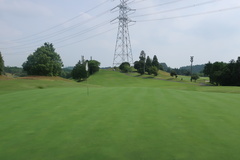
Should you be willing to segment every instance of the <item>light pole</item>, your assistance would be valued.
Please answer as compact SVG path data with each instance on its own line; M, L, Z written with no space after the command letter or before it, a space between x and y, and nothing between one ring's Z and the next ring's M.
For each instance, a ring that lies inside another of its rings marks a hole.
M191 68L191 82L192 80L192 65L194 56L190 56Z
M146 54L144 52L144 75L145 73L145 67L146 63L145 65L146 61Z

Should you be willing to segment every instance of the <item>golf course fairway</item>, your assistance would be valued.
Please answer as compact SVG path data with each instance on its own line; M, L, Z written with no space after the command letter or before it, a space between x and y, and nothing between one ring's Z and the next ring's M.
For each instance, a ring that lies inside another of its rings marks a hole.
M191 84L128 76L122 73L105 70L101 70L86 81L79 83L72 81L36 79L24 79L0 80L0 160L239 160L240 136L240 88L232 87L200 86L196 84Z

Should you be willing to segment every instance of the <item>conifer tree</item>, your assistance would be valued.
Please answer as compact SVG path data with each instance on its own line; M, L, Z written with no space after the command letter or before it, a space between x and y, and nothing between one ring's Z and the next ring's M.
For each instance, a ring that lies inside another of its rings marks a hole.
M152 62L152 66L155 66L159 69L160 64L159 63L156 55L154 55Z
M146 63L145 67L147 72L148 72L149 75L153 73L151 73L152 69L151 71L152 65L152 61L149 56L147 56Z
M140 60L139 61L135 61L134 64L134 68L138 70L136 71L142 75L145 74L145 65L146 61L145 63L146 59L146 55L144 51L142 50L139 57Z
M0 53L0 75L2 75L4 70L4 62L1 52Z

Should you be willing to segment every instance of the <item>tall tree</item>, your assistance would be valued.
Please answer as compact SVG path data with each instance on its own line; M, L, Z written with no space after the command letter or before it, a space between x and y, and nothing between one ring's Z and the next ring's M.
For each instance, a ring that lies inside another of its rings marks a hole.
M4 62L1 52L0 53L0 75L2 75L4 70Z
M24 71L26 71L28 75L32 75L51 76L57 76L61 74L61 72L63 65L62 61L59 55L55 51L55 49L51 43L44 43L44 45L37 49L33 54L29 55L26 62L24 62L22 66L23 66Z
M139 57L140 61L141 61L145 62L146 58L146 53L142 50Z
M153 73L151 72L152 70L152 61L148 55L147 57L145 67L147 72L148 72L149 75Z
M210 78L211 82L213 82L213 84L217 85L221 85L222 83L222 77L223 71L227 64L223 62L215 62L214 64L213 62Z
M216 62L212 64L209 61L209 63L205 65L204 71L203 71L205 75L208 75L210 79L210 83L214 84L214 85L233 86L240 86L240 57L238 57L238 58L236 61L232 60L228 63L218 62Z
M99 71L100 67L100 62L99 62L95 60L90 60L89 62L88 60L89 74L91 75Z
M138 70L136 71L142 75L144 74L145 70L144 69L144 65L145 65L143 61L135 61L134 64L134 68Z
M134 68L138 70L136 71L142 75L145 73L145 65L146 61L145 63L146 59L146 55L144 51L142 50L139 57L140 60L139 61L135 61L134 64Z
M78 61L78 62L74 67L71 73L73 79L80 80L84 79L93 74L99 71L100 62L99 62L95 60L91 60L89 61L82 61L84 62ZM88 71L86 70L86 66L88 63Z
M87 78L86 63L84 63L82 64L80 60L74 67L72 71L72 78L78 80L84 79Z
M159 69L155 66L151 66L150 69L151 74L154 74L154 76L157 76L158 74Z
M233 70L234 74L234 81L236 86L240 86L240 58L239 56L235 64L234 71Z
M123 62L119 67L119 68L123 73L127 73L131 71L130 63L128 62Z
M156 55L154 55L152 62L152 66L156 66L159 70L161 68L162 70L162 67L160 67L160 63L159 63Z
M207 62L209 63L205 64L203 71L204 75L209 76L211 74L212 66L213 64L211 62Z
M139 61L140 67L139 73L141 74L145 74L146 68L146 53L142 50L140 54L139 60L140 59Z

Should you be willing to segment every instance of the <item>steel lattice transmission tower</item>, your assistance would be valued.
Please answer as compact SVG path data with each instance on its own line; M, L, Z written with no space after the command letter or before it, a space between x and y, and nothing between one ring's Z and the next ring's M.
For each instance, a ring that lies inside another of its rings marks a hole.
M113 20L111 21L114 21L118 19L118 29L117 38L116 42L114 55L113 62L113 67L115 66L119 66L120 64L124 62L129 62L132 66L133 62L133 59L131 45L129 31L128 26L130 22L135 22L129 19L131 18L128 17L131 12L135 11L135 10L128 7L128 1L130 0L120 0L121 3L119 5L112 9L112 11L116 9L117 8L119 8L119 16Z

